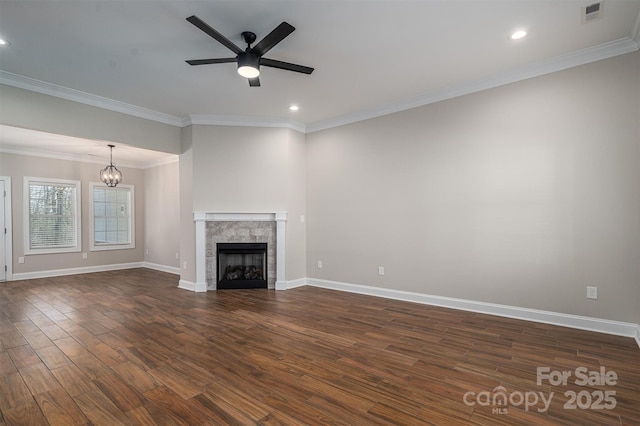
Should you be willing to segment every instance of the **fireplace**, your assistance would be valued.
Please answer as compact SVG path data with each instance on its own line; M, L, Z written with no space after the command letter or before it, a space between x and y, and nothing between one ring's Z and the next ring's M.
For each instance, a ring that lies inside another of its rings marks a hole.
M236 289L267 288L267 243L216 243L217 261L217 289Z
M204 292L218 289L217 244L242 242L246 243L267 242L267 289L287 290L286 273L286 252L285 248L287 212L267 213L246 213L206 212L198 211L194 213L195 233L195 283L181 278L178 287L197 292ZM183 268L188 268L185 263Z

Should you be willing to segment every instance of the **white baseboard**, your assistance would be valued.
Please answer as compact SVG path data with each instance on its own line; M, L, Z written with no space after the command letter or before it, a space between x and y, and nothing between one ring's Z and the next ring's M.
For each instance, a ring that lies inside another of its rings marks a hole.
M284 290L291 289L302 286L307 285L307 279L305 278L301 278L295 280L285 281L283 286L281 287L276 286L277 291L278 290Z
M149 262L144 262L144 267L155 270L163 272L172 273L170 274L180 275L180 269L179 267L175 267L157 264Z
M180 279L179 281L178 288L191 291L195 291L195 283L185 280Z
M311 286L362 294L443 307L530 321L549 324L634 338L640 348L640 325L637 324L547 311L461 299L383 288L311 278L307 278L306 283Z
M39 271L23 273L13 273L11 281L53 277L71 275L118 270L127 269L138 268L142 267L178 275L180 274L179 268L156 264L148 262L132 262L129 263L102 265L74 268L70 268L51 270Z
M178 288L195 292L206 292L207 290L207 284L206 282L202 283L193 282L181 279L179 281Z
M144 262L134 262L130 263L102 265L74 268L70 268L50 270L21 273L13 273L12 277L12 281L31 279L54 277L60 276L81 274L117 270L145 267Z
M640 324L629 323L623 322L527 308L433 295L333 281L313 278L301 278L296 280L286 281L277 286L277 290L291 289L306 285L373 296L424 304L506 317L579 329L634 338L640 348ZM179 275L179 268L145 262L127 263L41 271L25 273L13 273L12 281L109 271L144 267ZM207 292L207 283L196 283L180 279L178 288L196 292Z

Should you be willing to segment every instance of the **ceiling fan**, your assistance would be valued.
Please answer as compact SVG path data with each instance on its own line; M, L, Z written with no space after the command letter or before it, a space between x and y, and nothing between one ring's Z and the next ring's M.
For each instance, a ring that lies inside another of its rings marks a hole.
M185 19L213 38L236 54L236 57L186 60L189 65L201 65L237 62L238 72L241 76L248 78L250 87L259 87L260 65L307 74L313 73L314 68L266 58L263 57L268 51L294 31L296 28L284 21L253 47L250 45L256 41L256 35L252 32L246 31L241 33L242 38L247 45L245 51L239 47L199 18L194 15Z

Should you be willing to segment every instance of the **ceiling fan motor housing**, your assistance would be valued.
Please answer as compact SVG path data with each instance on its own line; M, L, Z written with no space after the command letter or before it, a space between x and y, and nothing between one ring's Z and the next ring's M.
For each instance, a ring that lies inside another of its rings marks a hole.
M253 68L259 75L259 64L260 58L254 53L248 49L246 51L238 54L237 64L238 66L238 72L242 75L248 78L253 78L257 77L257 73L256 75L251 74L250 76L245 75L248 72L252 72L247 68Z

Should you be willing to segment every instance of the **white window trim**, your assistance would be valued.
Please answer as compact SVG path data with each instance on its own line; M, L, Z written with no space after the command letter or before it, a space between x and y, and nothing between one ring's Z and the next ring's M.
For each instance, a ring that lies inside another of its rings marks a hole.
M23 215L24 229L24 255L30 255L45 254L64 253L79 252L82 250L81 191L81 181L50 178L45 178L24 176L23 181L23 201L24 211ZM74 214L76 229L76 245L72 247L50 248L31 249L30 209L30 193L29 189L31 183L56 184L75 185L75 193L76 197L75 202Z
M95 187L104 187L104 182L89 182L89 228L89 251L101 251L114 250L131 249L135 248L135 199L134 186L132 185L119 184L118 188L127 188L130 192L130 216L129 214L130 226L131 242L128 244L102 244L96 245L94 237L95 237L94 220L95 222L94 211L93 193Z

